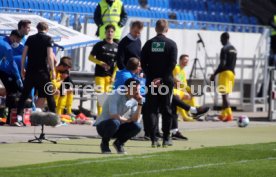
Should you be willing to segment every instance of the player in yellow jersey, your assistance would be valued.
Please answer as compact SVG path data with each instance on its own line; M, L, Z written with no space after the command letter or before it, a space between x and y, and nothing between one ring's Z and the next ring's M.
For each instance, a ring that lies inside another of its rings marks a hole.
M176 95L187 104L193 107L197 107L198 105L196 101L196 98L191 95L191 90L189 86L188 85L187 80L186 73L184 69L188 64L189 60L189 56L185 54L184 54L180 56L179 60L179 64L177 65L176 66L173 71L174 81L175 79L176 86L174 90L174 94ZM191 117L187 111L178 107L178 111L179 113L182 117L184 121L193 121L193 117Z
M62 57L59 64L55 68L56 75L56 79L52 80L55 90L55 94L54 97L56 105L56 113L60 115L63 114L64 109L66 108L68 114L70 115L73 112L71 111L73 99L73 95L72 88L71 89L69 85L72 85L72 82L69 76L69 71L71 67L71 58L66 56L65 56L63 57ZM65 84L66 81L69 84Z
M95 84L97 89L95 90L99 93L103 93L111 91L111 86L114 80L116 71L115 64L115 57L117 53L118 49L118 44L113 41L113 39L115 31L115 27L111 24L110 24L105 27L105 32L106 38L102 41L96 43L91 52L89 58L89 60L95 63L96 64L95 71ZM100 115L102 111L102 107L98 103L98 115Z
M234 86L235 74L234 70L236 65L237 53L237 52L233 45L230 44L229 39L230 38L229 33L225 32L221 35L221 42L223 46L220 53L220 63L214 74L212 75L211 76L210 80L213 81L215 80L215 76L218 75L218 89L219 91L222 95L222 99L223 103L222 108L223 109L221 114L219 117L220 120L225 121L231 121L233 120L233 116L228 97L230 93L231 93Z

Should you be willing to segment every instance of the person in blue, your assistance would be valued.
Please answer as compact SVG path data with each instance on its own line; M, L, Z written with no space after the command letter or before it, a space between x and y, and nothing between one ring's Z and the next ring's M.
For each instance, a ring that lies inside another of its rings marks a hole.
M114 89L120 88L119 87L124 85L125 81L130 78L135 78L139 80L140 81L143 79L138 77L139 73L140 75L141 69L140 60L138 58L132 57L132 59L131 57L127 63L126 68L125 68L121 70L117 71L114 83Z
M13 30L10 35L11 36L4 36L0 37L0 78L4 85L6 90L7 95L11 93L15 93L18 91L22 90L23 86L19 70L17 65L14 60L13 47L18 43L19 43L22 38L22 36L19 32L18 30Z
M8 107L8 111L7 124L9 124L9 118L10 110L15 106L12 98L20 92L22 91L23 87L23 85L18 66L14 60L14 57L13 48L17 46L17 44L21 41L22 37L18 30L13 30L9 36L1 36L0 39L0 78L5 88L6 92L6 106Z

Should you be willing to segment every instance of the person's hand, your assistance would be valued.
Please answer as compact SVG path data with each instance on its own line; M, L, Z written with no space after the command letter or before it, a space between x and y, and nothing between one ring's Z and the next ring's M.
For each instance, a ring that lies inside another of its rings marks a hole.
M106 71L107 71L111 68L110 67L108 64L104 63L101 65L105 70Z
M120 116L119 119L120 122L122 123L126 123L130 122L130 120L124 117Z
M183 85L181 81L177 80L175 80L174 84L175 82L175 88L178 89L183 88Z
M135 96L134 95L134 99L139 103L142 104L142 98L143 98L140 93L141 92L137 92Z
M139 75L140 78L144 78L145 75L142 71Z
M215 75L213 73L210 77L210 81L214 81L215 79Z
M159 87L161 84L161 78L157 78L152 81L154 87Z
M114 84L115 78L111 77L110 81L111 85L113 82Z
M71 88L67 89L66 88L66 93L73 93L73 89Z
M185 93L182 99L187 100L188 100L192 99L192 95L188 94L190 93Z
M25 79L26 70L24 69L22 70L21 71L21 76L24 81Z
M57 96L60 95L60 90L59 89L55 89L54 94L55 95Z
M56 79L56 74L53 70L52 75L52 80Z
M16 83L18 87L22 90L23 88L23 84L21 79L17 79L19 80L16 80Z

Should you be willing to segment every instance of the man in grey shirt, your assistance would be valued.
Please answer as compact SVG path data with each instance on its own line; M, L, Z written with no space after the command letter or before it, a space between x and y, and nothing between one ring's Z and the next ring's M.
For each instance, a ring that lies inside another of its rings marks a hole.
M141 114L142 104L142 97L140 94L140 82L133 78L131 78L127 80L126 79L124 92L122 89L115 90L112 94L108 96L103 105L102 113L97 120L95 124L98 134L102 137L102 141L100 146L102 153L111 153L109 146L109 142L111 138L116 138L113 144L114 147L117 151L117 153L124 154L126 153L123 147L125 142L139 133L141 129L140 125L137 122Z

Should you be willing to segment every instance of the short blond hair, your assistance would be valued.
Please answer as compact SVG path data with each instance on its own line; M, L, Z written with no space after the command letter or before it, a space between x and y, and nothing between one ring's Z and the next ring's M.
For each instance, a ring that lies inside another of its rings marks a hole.
M47 28L49 28L47 23L45 22L39 22L36 27L38 31L44 31L49 29Z
M156 25L155 29L158 34L164 33L167 32L168 28L168 21L164 19L160 19L156 22Z

